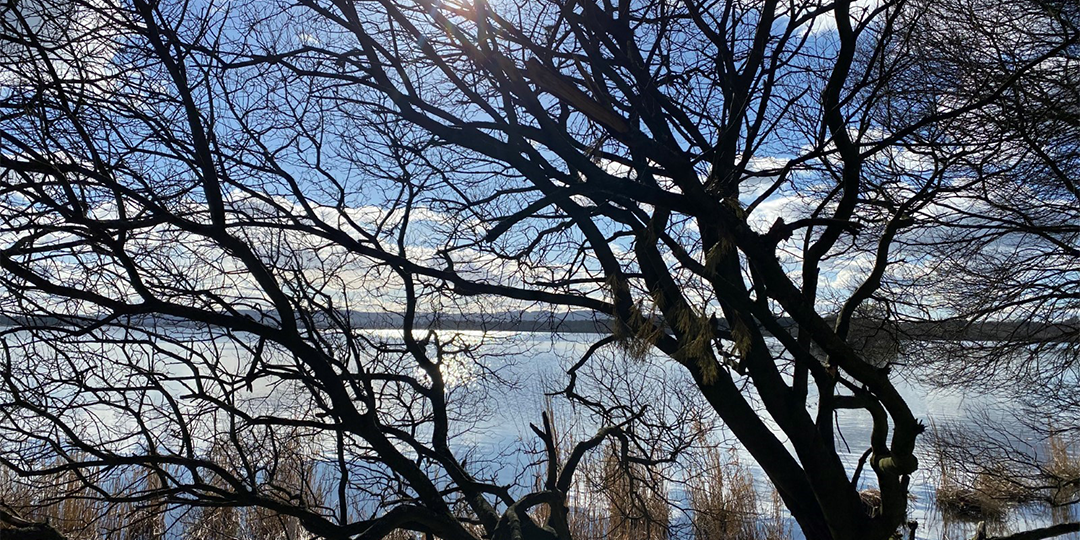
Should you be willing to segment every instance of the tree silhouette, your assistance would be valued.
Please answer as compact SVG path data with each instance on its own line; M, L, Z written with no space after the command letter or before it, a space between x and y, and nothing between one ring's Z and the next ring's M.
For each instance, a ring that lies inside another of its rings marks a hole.
M0 56L0 304L8 319L0 377L0 464L34 483L73 473L95 497L117 504L258 508L294 520L312 535L330 538L384 538L401 528L445 538L567 538L568 495L580 460L610 437L626 462L647 465L667 458L649 453L650 432L675 432L674 453L698 435L670 417L649 424L632 405L599 401L575 383L577 373L605 351L666 359L693 380L696 402L708 406L756 459L808 539L890 538L905 523L920 423L894 385L885 339L922 321L969 314L950 300L989 320L1019 304L1039 331L1076 311L1075 111L1057 106L1075 74L1076 15L1067 4L1024 0L1004 11L979 0L836 2L758 0L451 2L420 0L260 2L22 2L4 4ZM486 343L439 330L441 318L457 315L488 319L531 310L570 316L589 311L611 328L570 370L563 396L596 414L605 427L560 456L551 425L535 430L548 449L545 481L533 491L513 489L459 453L451 441L480 405L452 380L456 366L478 366L493 385L500 379ZM857 470L847 470L836 447L836 412L860 410L874 425ZM1015 279L987 272L1019 268L1001 249L1012 234L1038 253ZM121 494L105 485L131 470L155 480ZM860 478L873 475L881 505L868 513L859 492ZM1056 342L1077 339L1075 318ZM398 331L378 334L363 330L375 322ZM529 510L549 507L542 523Z

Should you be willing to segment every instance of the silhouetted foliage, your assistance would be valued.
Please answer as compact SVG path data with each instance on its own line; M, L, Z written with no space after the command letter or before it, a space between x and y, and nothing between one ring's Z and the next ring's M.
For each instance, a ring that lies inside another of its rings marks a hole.
M1054 352L1063 358L1024 383L1072 369L1077 335L1077 70L1078 16L1072 3L1039 0L989 1L568 0L507 1L335 0L197 2L20 0L0 6L0 312L6 319L0 363L0 466L35 487L70 481L102 504L193 510L204 527L233 531L243 515L278 520L283 534L366 539L400 537L410 530L446 539L570 538L568 507L578 463L612 443L612 470L654 527L664 485L652 472L700 441L699 421L713 413L753 456L808 539L885 539L905 524L917 439L924 430L891 379L905 329L946 318L964 328L1006 320L1015 329L988 348L961 341L941 381L971 379L1014 367L1005 351ZM536 486L500 481L498 456L471 456L454 440L488 411L512 382L500 365L524 352L442 328L440 319L504 322L536 312L573 321L589 312L612 329L568 369L560 395L591 415L601 430L566 450L547 425L534 431L544 447L544 479ZM849 472L835 447L836 411L857 409L874 421L864 464ZM629 377L634 363L678 368L693 383L652 409ZM870 476L880 492L869 512L859 485ZM381 313L393 333L364 330ZM147 480L126 491L113 484L128 477ZM146 537L161 535L159 522L146 518ZM36 526L5 512L9 526ZM595 385L577 383L599 365Z

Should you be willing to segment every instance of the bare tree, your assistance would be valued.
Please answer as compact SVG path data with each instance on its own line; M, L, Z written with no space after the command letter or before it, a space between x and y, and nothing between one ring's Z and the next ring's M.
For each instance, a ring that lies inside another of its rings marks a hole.
M980 19L992 20L998 33L967 32L973 12L944 4L933 9L945 11L919 37L926 54L918 69L933 70L954 81L1015 79L1014 83L987 96L988 105L976 114L959 116L916 145L947 165L950 196L934 203L934 211L925 215L926 233L909 244L910 251L929 263L922 309L954 317L950 326L960 338L923 343L910 355L925 383L940 386L960 385L1012 398L1018 409L978 418L967 427L941 425L933 442L939 452L971 480L982 481L1009 497L1041 499L1052 507L1064 508L1075 501L1075 456L1077 356L1080 328L1076 315L1078 287L1076 257L1080 239L1076 176L1080 146L1080 95L1076 93L1078 49L1074 43L1020 73L1012 69L1038 44L1045 43L1078 20L1075 5L1058 3L1034 3L1014 13L981 3ZM934 26L957 25L951 32L935 31ZM949 140L979 144L941 144Z
M970 282L995 235L1035 235L1040 250L1076 251L1075 224L1042 203L1001 207L1019 177L1007 174L1013 161L1052 169L1064 158L1024 121L1058 125L1054 80L1077 47L1076 19L1059 5L1032 0L1007 13L973 14L978 2L953 2L939 9L922 2L643 1L462 3L419 0L189 3L134 0L130 3L23 1L4 4L0 56L0 305L8 318L0 376L0 464L32 482L74 473L96 497L115 504L260 508L296 521L310 534L328 538L384 538L403 528L446 538L569 538L567 495L583 455L613 437L624 461L645 465L671 458L648 452L650 434L673 427L630 406L597 399L575 383L577 374L611 348L633 357L660 356L686 372L698 394L761 465L808 539L890 538L904 522L921 422L911 413L860 320L888 320L895 328L942 314L933 303L912 297ZM489 470L459 454L451 440L483 404L482 395L453 383L454 369L467 364L501 383L487 343L439 331L430 314L492 316L531 309L593 312L613 326L569 371L563 395L598 413L605 427L561 457L549 426L535 430L548 449L546 479L535 491L511 489ZM1074 262L1062 260L1024 276L965 288L999 308L1017 291L1039 307L1075 297ZM836 448L834 419L841 408L862 411L875 425L858 470L847 471ZM948 244L957 268L944 275L907 259L927 251ZM102 483L133 469L155 480L118 494ZM867 513L858 488L871 473L881 495L880 507ZM1019 45L982 63L955 54L1018 41ZM1073 168L1061 168L1039 185L1072 194ZM673 455L698 436L689 429L665 444ZM373 322L398 329L394 334L364 332ZM543 504L550 509L541 523L528 511Z

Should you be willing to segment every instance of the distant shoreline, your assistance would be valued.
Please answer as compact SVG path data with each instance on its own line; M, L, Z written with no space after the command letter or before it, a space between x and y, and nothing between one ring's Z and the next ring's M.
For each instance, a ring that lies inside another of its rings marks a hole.
M860 318L852 323L852 334L854 338L873 339L912 340L935 341L999 341L1080 343L1080 321L1054 324L1008 321L970 323L956 320L908 322L896 324ZM558 315L528 312L521 314L455 316L417 315L414 329L539 333L592 334L610 334L614 326L614 320L595 318L594 314L577 312ZM333 328L344 322L352 329L375 330L396 330L402 327L405 319L400 315L388 313L355 312L342 314L336 323L316 320L316 325L325 328ZM48 328L98 322L95 318L25 317L0 316L0 328ZM122 319L124 326L139 327L200 327L205 325L174 317L154 316L130 316ZM240 312L254 321L272 321L271 316L254 312ZM788 329L795 324L789 319L781 319L781 325ZM725 330L723 322L717 322L718 330Z

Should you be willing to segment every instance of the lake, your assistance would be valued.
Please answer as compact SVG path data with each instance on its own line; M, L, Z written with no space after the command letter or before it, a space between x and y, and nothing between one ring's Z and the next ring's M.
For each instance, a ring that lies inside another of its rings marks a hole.
M541 425L541 413L550 411L563 441L578 441L594 434L600 423L562 398L551 399L548 394L564 388L568 382L567 371L601 335L582 333L563 334L515 332L446 331L443 337L455 332L463 343L482 343L496 353L474 359L464 355L447 357L443 367L457 420L452 424L454 450L467 455L470 469L484 468L504 483L518 483L522 492L532 485L540 456L536 451L539 442L529 424ZM636 407L648 406L658 421L684 429L715 424L682 368L669 360L648 356L637 358L610 347L580 368L576 391L604 402L616 397L633 402ZM916 382L924 373L898 371L893 378L915 415L934 430L944 426L976 426L976 419L989 418L1004 426L1018 445L1035 444L1035 434L1010 414L1018 408L1007 392L975 391L961 387L935 388ZM929 444L919 447L921 467L912 478L910 517L918 522L917 538L931 540L971 538L975 523L946 519L935 503L935 492L941 477ZM867 444L871 428L870 416L856 411L841 411L837 418L837 446L849 471L854 469ZM204 351L227 371L244 373L248 360L237 346L206 338L186 342L182 334L192 329L168 333L180 343ZM733 456L749 467L761 500L770 501L771 486L753 460L719 424L702 443L720 448L725 456ZM1026 507L1012 510L994 532L1014 531L1049 525L1066 516L1060 512L1053 514L1044 508ZM678 481L687 479L687 468L673 467L669 472L668 496L677 507L684 506L688 497ZM282 394L256 382L251 395L270 396L274 401L289 400L289 393ZM369 340L400 340L400 332L385 330L363 331ZM688 513L677 508L671 514L672 522L686 521ZM863 488L873 488L873 474L867 471L862 477ZM105 345L99 358L114 356ZM666 438L669 433L656 432L657 441ZM1075 519L1076 507L1066 509ZM11 333L5 339L19 339ZM1064 538L1080 539L1076 534Z
M580 438L592 433L597 426L561 400L549 401L544 393L561 389L567 381L565 369L576 361L600 335L571 334L554 337L548 333L527 334L489 333L485 339L504 340L506 348L514 353L505 358L501 375L522 384L489 397L489 416L459 438L457 445L472 447L478 454L515 455L514 449L529 446L536 438L529 428L530 423L539 425L541 412L552 406L557 417L572 420L575 434ZM910 518L920 523L916 535L920 540L967 539L974 535L976 522L946 518L936 506L935 493L941 477L933 451L927 444L930 432L942 426L975 427L975 420L989 418L1003 426L1021 447L1035 443L1035 434L1011 416L1017 406L1006 392L975 391L961 387L945 388L930 387L917 381L919 373L904 373L898 370L893 379L915 415L930 427L919 449L920 469L912 476ZM691 384L680 368L660 359L630 360L609 358L602 361L607 369L620 370L619 376L627 379L625 388L648 395L646 388L674 388ZM848 410L839 412L837 446L848 469L853 470L866 447L872 426L869 415ZM1030 506L1011 509L1003 522L991 525L991 533L1001 534L1050 525L1078 512L1075 506L1052 513L1046 508ZM734 448L742 462L752 464L754 460L720 426L715 436L719 443ZM761 470L752 465L759 491L766 495L772 488ZM477 384L470 377L481 377L465 370L459 377L459 384ZM867 470L862 476L864 487L873 488L873 474ZM588 390L588 385L579 378L578 387L583 394ZM1059 537L1080 540L1080 533Z

